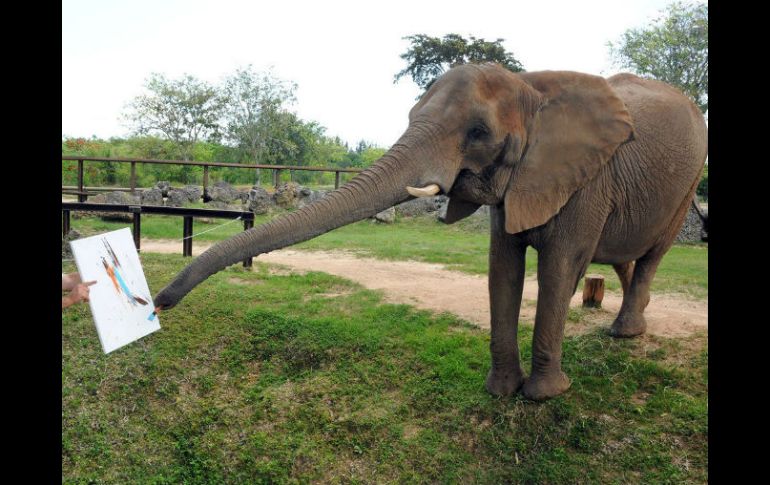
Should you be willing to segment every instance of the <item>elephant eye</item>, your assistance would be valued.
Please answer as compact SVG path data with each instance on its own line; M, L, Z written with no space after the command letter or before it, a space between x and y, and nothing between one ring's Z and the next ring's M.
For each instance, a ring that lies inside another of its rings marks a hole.
M469 131L467 136L470 141L482 139L486 137L489 133L487 127L482 124L475 124Z

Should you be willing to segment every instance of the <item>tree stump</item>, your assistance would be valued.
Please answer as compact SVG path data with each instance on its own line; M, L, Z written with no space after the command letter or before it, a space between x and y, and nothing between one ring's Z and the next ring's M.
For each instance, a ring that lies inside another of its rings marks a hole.
M585 276L585 281L583 291L583 302L582 306L586 308L601 308L601 304L604 294L604 279L603 275L591 274Z

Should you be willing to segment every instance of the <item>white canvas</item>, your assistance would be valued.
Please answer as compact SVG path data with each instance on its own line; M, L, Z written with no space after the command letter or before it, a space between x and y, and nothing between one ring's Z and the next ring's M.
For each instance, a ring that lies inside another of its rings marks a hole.
M155 308L129 228L118 230L70 242L76 264L82 281L97 281L89 289L89 304L104 353L109 353L155 331L160 329L159 316L152 314Z

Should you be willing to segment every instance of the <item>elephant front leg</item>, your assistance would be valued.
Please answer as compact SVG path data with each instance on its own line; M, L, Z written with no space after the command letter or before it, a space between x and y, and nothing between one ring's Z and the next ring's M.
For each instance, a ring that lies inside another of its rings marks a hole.
M493 207L492 216L492 234L490 252L489 289L491 317L491 337L490 348L492 361L486 382L486 388L491 394L499 396L508 396L518 391L524 381L524 374L521 368L517 336L519 315L524 282L526 246L504 232L502 220L497 221L500 212Z
M537 401L544 400L561 394L570 387L571 382L561 368L563 335L565 322L571 297L574 293L579 279L584 273L588 265L589 258L569 258L564 255L555 256L540 252L538 263L538 297L533 340L531 375L523 385L522 392L526 398ZM578 259L586 259L576 267L574 262Z

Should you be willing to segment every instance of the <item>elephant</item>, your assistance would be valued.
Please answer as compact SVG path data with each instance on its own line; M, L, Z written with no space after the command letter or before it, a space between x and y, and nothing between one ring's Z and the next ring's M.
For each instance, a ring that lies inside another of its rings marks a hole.
M660 260L672 245L693 198L707 155L707 128L702 114L691 100L670 85L624 73L607 78L570 71L511 72L494 63L457 65L440 76L410 110L408 128L382 157L343 186L299 210L219 242L186 266L154 299L160 310L170 309L205 278L244 259L304 241L416 197L440 194L450 197L444 222L452 223L467 217L482 205L490 205L491 229L488 282L491 311L491 364L484 387L496 397L520 393L528 400L541 401L564 393L572 383L562 370L562 344L569 303L590 263L612 264L622 284L623 303L609 331L613 337L634 337L647 330L643 313L650 299L650 285ZM517 334L525 270L525 249L531 246L538 252L537 273L538 293L529 377L521 370Z

